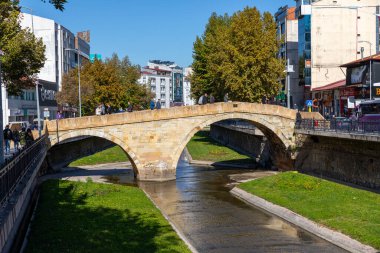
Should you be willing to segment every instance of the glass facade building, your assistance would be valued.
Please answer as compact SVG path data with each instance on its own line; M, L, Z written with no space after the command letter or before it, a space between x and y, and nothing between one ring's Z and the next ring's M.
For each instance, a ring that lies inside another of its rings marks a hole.
M311 87L311 8L311 0L297 0L297 9L296 14L298 18L298 45L299 67L299 84L307 87Z
M311 15L305 15L300 17L298 21L298 44L299 66L300 66L299 70L300 84L307 86L311 86Z

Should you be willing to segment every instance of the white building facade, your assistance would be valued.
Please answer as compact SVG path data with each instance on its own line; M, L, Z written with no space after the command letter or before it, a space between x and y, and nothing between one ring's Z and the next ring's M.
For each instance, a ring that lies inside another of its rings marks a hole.
M55 119L58 108L55 96L58 91L61 90L63 74L76 67L78 62L77 53L73 50L65 50L68 49L75 49L78 44L81 52L80 62L83 60L83 56L87 57L90 53L90 47L88 43L77 37L70 31L61 25L52 20L30 14L22 13L20 19L22 28L27 28L34 33L37 38L42 38L44 44L46 48L45 53L46 60L44 66L39 72L38 77L40 111L41 119L44 115L44 110L49 112L49 119ZM3 94L6 94L3 100L4 116L4 125L14 121L29 121L31 124L37 116L36 89L25 90L21 96L9 96L3 87Z
M184 105L187 106L195 105L196 104L194 99L191 98L191 85L190 76L192 75L193 71L194 70L190 67L184 69L183 84L183 97Z

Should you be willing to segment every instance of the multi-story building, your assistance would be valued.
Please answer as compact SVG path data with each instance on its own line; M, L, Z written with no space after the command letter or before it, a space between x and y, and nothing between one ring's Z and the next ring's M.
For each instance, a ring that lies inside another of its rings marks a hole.
M39 72L38 77L40 111L41 119L44 115L44 112L49 112L49 119L55 119L58 108L55 97L57 92L62 88L62 80L63 74L76 67L78 63L78 48L81 53L79 59L81 63L86 57L87 59L90 52L90 45L80 37L76 36L66 28L52 20L29 14L21 13L21 27L28 28L34 33L37 38L42 38L44 44L46 48L45 53L46 60L44 66ZM37 116L36 92L34 88L30 90L24 90L22 96L10 96L6 95L3 103L4 113L4 125L13 121L27 121L32 122ZM63 107L70 112L75 111L76 108ZM7 94L4 88L3 94Z
M167 61L153 60L149 61L147 66L141 69L141 76L138 82L143 85L146 85L155 95L156 100L160 99L161 104L162 108L168 108L172 105L184 105L183 93L184 89L183 84L183 69L177 65L173 62Z
M277 26L277 33L278 39L282 42L278 56L280 58L284 59L289 65L293 66L293 72L288 72L288 78L281 79L282 86L282 90L281 90L277 100L283 100L277 102L282 102L284 105L287 104L287 96L289 90L290 94L290 104L291 108L296 107L301 107L304 103L304 87L299 85L298 50L298 20L295 14L296 10L296 7L291 7L285 6L280 8L275 15Z
M362 58L361 50L366 57L379 51L379 20L377 16L380 10L380 0L296 0L296 15L298 18L298 40L299 68L300 84L305 85L305 89L311 90L345 79L345 70L339 67L345 63ZM309 99L312 93L306 92Z

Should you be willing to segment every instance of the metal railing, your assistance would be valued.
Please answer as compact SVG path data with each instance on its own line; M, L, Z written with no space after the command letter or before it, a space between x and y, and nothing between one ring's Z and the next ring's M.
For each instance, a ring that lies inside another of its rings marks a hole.
M12 160L0 169L0 208L4 206L4 205L15 190L18 184L28 172L34 170L38 164L38 163L43 157L44 152L47 148L46 141L46 137L45 135L40 138L36 140L33 144L26 148L20 153Z
M225 126L232 127L240 129L256 130L257 128L251 123L247 121L239 120L223 120L213 124L216 124L214 125Z
M348 133L367 134L371 134L380 135L380 121L363 121L344 119L346 120L323 120L307 119L303 119L296 122L296 129L312 130L317 131L324 131L337 132Z

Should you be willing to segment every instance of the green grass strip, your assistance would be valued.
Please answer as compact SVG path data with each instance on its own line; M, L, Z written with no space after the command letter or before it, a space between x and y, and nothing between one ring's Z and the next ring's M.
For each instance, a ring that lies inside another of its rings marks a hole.
M73 167L78 166L93 165L109 163L126 162L128 161L128 158L124 151L123 151L121 147L117 145L113 147L94 154L77 160L71 163L69 166Z
M357 189L295 172L286 172L277 175L259 179L238 185L240 188L252 194L289 209L316 222L341 232L361 242L380 249L380 195L372 192Z
M82 252L139 252L190 252L185 243L181 240L158 210L150 201L141 190L137 188L124 186L89 182L85 183L55 180L49 180L43 184L35 218L32 223L29 241L26 252L41 253Z
M198 131L194 136L187 145L187 149L194 160L199 160L217 162L226 162L235 161L251 163L254 161L251 158L245 155L239 153L227 147L222 145L214 140L210 136L210 131Z

